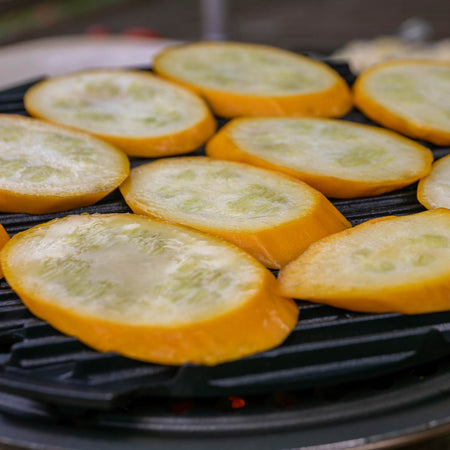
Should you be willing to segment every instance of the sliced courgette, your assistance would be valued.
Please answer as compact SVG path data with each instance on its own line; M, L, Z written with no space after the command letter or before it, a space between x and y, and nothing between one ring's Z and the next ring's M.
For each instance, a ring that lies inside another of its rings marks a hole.
M109 144L87 134L38 120L14 115L0 115L0 211L37 214L60 211L93 204L118 187L129 174L129 160L123 152Z
M130 176L120 187L126 201L135 213L144 214L179 223L225 238L246 250L268 267L279 268L297 256L312 242L322 237L349 227L349 222L322 194L309 186L288 176L245 164L223 161L202 157L161 159L133 169Z
M57 219L15 235L6 245L1 254L1 261L7 281L33 313L64 333L75 336L99 351L112 351L140 360L168 364L198 363L212 365L246 356L279 345L297 323L298 309L294 302L277 294L277 279L256 260L240 249L217 238L189 229L130 214L80 215Z
M233 120L220 130L208 143L206 149L208 155L219 159L240 161L280 171L298 178L330 197L349 198L378 195L410 184L429 173L433 159L431 151L411 140L390 131L346 121L306 118L245 118Z
M303 254L280 271L279 278L282 294L352 310L367 312L396 312L410 314L433 312L450 309L450 209L437 209L412 215L400 217L387 217L368 221L353 228L327 237L311 245Z
M417 193L419 202L423 204L427 209L442 208L446 208L450 209L450 154L439 159L433 165L430 174L421 180L420 180Z
M441 61L419 60L399 60L386 62L368 69L360 75L354 86L354 100L357 107L367 116L386 127L400 132L411 137L426 140L439 145L450 145L450 63Z
M343 78L326 64L298 54L273 47L255 44L223 42L199 42L164 49L154 60L154 68L157 73L190 88L204 96L216 114L223 117L276 115L281 116L308 116L337 117L345 114L353 107L349 88Z
M95 135L117 146L132 156L153 157L187 153L196 149L204 143L215 131L216 123L204 101L190 91L146 72L127 70L100 69L74 73L45 80L36 84L27 91L24 98L25 107L31 115L86 131Z
M9 239L9 235L8 234L2 225L0 223L0 251ZM3 272L0 263L0 278L4 277L3 276Z

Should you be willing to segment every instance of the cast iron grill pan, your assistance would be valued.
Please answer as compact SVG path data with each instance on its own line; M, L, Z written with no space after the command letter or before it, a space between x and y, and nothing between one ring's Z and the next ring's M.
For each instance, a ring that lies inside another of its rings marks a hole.
M165 366L136 361L111 353L99 353L89 348L73 337L65 336L31 314L3 279L0 283L0 389L6 393L18 395L60 406L90 408L96 410L110 410L119 405L126 405L148 396L181 397L213 397L227 395L248 395L287 390L329 386L339 383L368 379L413 367L450 355L450 312L406 316L398 314L362 314L297 300L301 310L300 319L294 331L280 347L239 360L213 367L205 367L188 364L180 367ZM406 188L376 197L350 200L333 200L336 207L355 225L373 218L389 215L405 215L425 210L416 200L416 184ZM39 215L13 214L0 214L0 221L11 235L57 217L81 213L122 213L131 212L117 190L95 205L67 212ZM26 115L22 100L24 92L32 83L0 92L0 112ZM355 109L344 118L356 122L374 124ZM421 142L432 150L436 159L450 153L450 149ZM353 78L346 66L339 64L334 67L352 84ZM148 161L142 158L131 158L131 165L135 166ZM199 155L205 154L202 148L193 153Z

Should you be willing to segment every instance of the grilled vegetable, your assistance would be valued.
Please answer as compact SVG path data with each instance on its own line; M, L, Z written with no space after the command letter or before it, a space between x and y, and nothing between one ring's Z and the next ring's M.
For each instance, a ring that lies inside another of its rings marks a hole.
M441 207L450 209L450 154L435 162L432 167L430 174L419 182L417 194L419 202L423 204L427 209L441 208Z
M231 244L193 230L130 214L70 216L43 224L16 235L7 243L1 254L1 261L7 281L33 313L64 333L75 336L98 351L114 351L134 359L167 364L195 363L213 365L274 347L283 341L297 323L298 309L294 302L277 294L277 281L271 273L245 252Z
M115 189L129 175L129 162L127 156L120 150L92 136L38 120L14 115L0 115L0 212L16 212L37 214L60 211L93 204Z
M247 118L233 120L223 128L208 142L206 149L208 155L219 159L240 161L280 171L298 178L330 197L347 198L376 195L403 187L416 181L427 174L430 170L433 159L431 151L415 142L389 131L345 121L324 119Z
M2 225L0 223L0 251L9 239L9 235L8 234ZM0 263L0 278L4 277L3 276L3 272Z
M297 256L312 242L324 236L347 228L351 225L338 210L321 194L307 185L283 174L238 163L214 160L209 158L192 157L160 160L132 169L131 176L120 186L125 199L135 213L144 214L183 224L225 238L246 250L264 264L272 268L279 268Z
M335 71L325 64L297 54L269 46L239 43L198 42L164 49L154 60L154 68L157 73L190 88L204 96L216 114L223 117L276 115L281 116L312 116L337 117L346 114L352 107L351 95L347 84Z
M48 79L36 84L25 93L24 102L27 111L34 116L89 132L117 146L132 156L154 157L192 152L201 145L214 133L216 125L215 121L204 101L188 90L150 74L140 71L110 69L85 71Z
M353 228L327 237L311 245L303 254L280 271L279 276L282 294L357 311L372 312L397 312L411 314L450 310L450 209L437 209L403 217L388 217L371 220Z
M354 85L354 101L358 108L367 116L386 127L400 132L411 137L426 140L439 145L450 145L450 63L424 60L401 60L383 63L373 67L362 73Z

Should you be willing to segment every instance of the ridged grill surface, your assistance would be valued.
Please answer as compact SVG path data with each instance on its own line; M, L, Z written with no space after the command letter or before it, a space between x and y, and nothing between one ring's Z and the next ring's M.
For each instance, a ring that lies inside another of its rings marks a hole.
M324 386L377 376L426 363L450 354L450 312L410 316L395 314L360 314L312 303L297 301L301 309L300 319L295 329L283 345L275 349L236 361L213 367L187 365L180 367L163 366L135 361L110 353L102 354L90 349L74 338L65 336L31 314L3 279L0 283L0 390L12 394L18 394L54 404L85 407L100 410L110 409L119 404L128 404L140 397L153 396L178 397L210 397L224 395L248 395L282 390ZM425 210L416 200L416 184L404 189L373 198L332 201L336 206L354 225L373 218L389 215L405 215ZM54 218L66 216L67 212L40 215L14 214L0 214L0 221L11 235ZM117 190L96 205L70 211L70 214L85 212L94 213L116 213L131 212ZM25 114L22 98L28 84L0 93L0 113ZM355 109L345 119L364 123L372 123ZM438 158L450 153L450 149L426 144ZM149 160L135 158L130 162L134 166ZM203 154L202 148L194 154Z

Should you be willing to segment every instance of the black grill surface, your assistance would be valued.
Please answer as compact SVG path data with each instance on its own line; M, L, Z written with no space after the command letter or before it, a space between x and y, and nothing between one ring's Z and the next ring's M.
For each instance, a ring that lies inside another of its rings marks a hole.
M314 388L370 379L393 373L440 359L450 354L450 312L407 316L396 314L362 314L298 300L300 319L294 331L280 347L236 361L213 367L190 365L175 367L138 362L112 353L99 353L87 347L75 338L63 335L31 314L3 279L0 283L0 390L14 398L19 395L62 407L102 410L111 410L118 406L135 404L138 399L160 396L168 398L209 398L226 395L248 395L298 389ZM403 189L377 197L348 200L333 200L336 207L355 225L373 218L389 215L405 215L425 210L416 200L416 184ZM119 192L115 191L96 205L67 212L41 215L11 214L0 214L0 221L11 235L56 217L82 213L121 213L130 212ZM0 92L0 112L26 115L22 101L23 94L30 84ZM436 159L450 153L450 148L444 148L421 142L433 151ZM358 111L354 110L346 116L347 120L373 124ZM352 76L344 65L336 67L351 84ZM131 164L135 166L149 160L132 157ZM203 148L194 153L204 155ZM7 397L3 397L3 404L7 405Z

